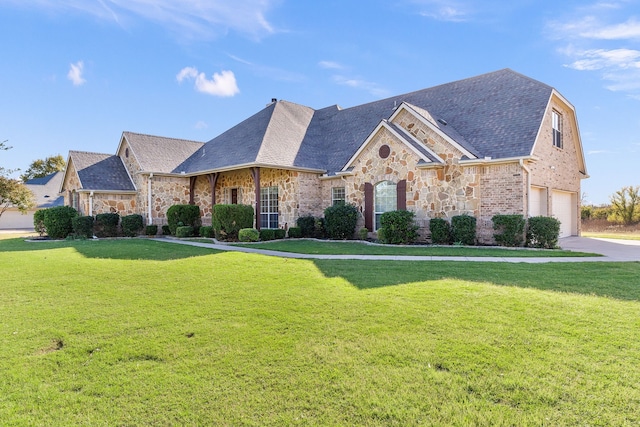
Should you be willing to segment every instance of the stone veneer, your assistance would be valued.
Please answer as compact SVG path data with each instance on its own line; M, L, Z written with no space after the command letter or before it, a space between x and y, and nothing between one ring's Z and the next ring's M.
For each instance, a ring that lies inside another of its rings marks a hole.
M533 153L538 160L521 165L517 159L511 162L460 161L465 154L435 131L413 112L403 109L394 116L393 122L407 131L443 160L443 164L418 164L421 159L415 152L385 127L381 127L350 165L351 173L323 178L318 173L266 168L260 170L261 187L278 186L279 204L279 228L293 227L298 217L306 215L322 216L325 208L331 206L332 187L344 187L346 201L358 207L361 213L357 227L364 227L364 183L376 184L382 181L398 182L406 179L406 207L415 213L422 238L429 239L429 220L436 217L449 219L455 215L468 214L477 218L478 238L481 243L493 243L492 217L496 214L527 214L527 183L547 189L548 214L552 212L552 190L560 190L580 194L580 176L575 171L575 165L581 162L577 148L578 135L572 111L554 96L543 122L541 131ZM122 159L137 188L137 195L95 193L93 203L93 214L116 211L121 215L140 213L147 221L149 174L142 172L134 157L125 155L128 145L125 140L118 154ZM154 224L166 224L166 210L172 205L189 203L189 177L156 175L151 178L152 220ZM255 192L253 179L249 168L218 173L215 204L230 203L230 189L238 188L238 203L255 206ZM200 207L203 225L211 224L211 188L206 175L196 177L193 201ZM552 145L551 114L552 108L562 114L564 147L560 149ZM66 205L70 204L69 191L80 189L75 172L70 171L63 186ZM84 215L88 210L88 193L80 193L80 206ZM381 158L379 151L384 144L391 149L387 158Z

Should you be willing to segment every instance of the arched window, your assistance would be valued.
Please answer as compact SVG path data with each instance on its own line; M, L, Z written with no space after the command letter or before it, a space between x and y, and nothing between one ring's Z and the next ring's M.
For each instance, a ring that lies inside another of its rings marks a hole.
M397 209L397 185L390 181L382 181L375 185L374 190L374 204L375 226L376 230L380 228L380 218L382 214L389 211L393 211Z

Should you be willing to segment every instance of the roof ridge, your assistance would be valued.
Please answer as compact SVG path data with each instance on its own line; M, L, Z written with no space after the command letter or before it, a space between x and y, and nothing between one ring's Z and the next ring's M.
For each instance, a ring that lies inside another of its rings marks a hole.
M147 134L129 131L123 131L123 135L125 134L142 136L155 138L168 139L179 141L191 142L194 143L204 144L205 142L180 138L170 137L157 135Z
M73 150L69 150L69 155L71 155L71 153L88 154L94 154L110 156L118 156L113 154L95 152L89 151Z

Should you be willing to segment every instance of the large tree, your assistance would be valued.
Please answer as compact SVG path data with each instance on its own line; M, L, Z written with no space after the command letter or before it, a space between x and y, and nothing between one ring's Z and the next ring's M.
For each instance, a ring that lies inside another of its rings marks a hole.
M26 182L27 180L35 178L41 178L56 172L62 171L65 169L66 165L65 159L60 155L51 156L44 159L40 159L33 161L27 170L21 175L21 179Z
M629 186L623 188L615 193L611 197L611 211L610 220L627 225L634 223L640 219L640 186Z
M25 184L19 180L9 178L4 176L0 176L0 217L9 207L14 207L24 214L30 209L34 207L35 203L33 194Z

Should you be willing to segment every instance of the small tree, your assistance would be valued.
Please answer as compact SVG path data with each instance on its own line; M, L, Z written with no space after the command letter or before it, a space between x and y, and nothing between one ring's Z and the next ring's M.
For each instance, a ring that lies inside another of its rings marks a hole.
M62 171L65 169L66 165L65 159L60 155L52 156L43 159L39 159L32 162L27 170L19 177L24 181L35 178L41 178L56 172Z
M617 222L625 225L629 225L639 220L640 218L640 186L630 186L622 188L611 196L611 213L608 219L612 222Z
M35 202L33 194L23 183L18 180L8 178L4 176L0 176L0 218L4 212L11 207L17 208L21 213L26 214L27 211L35 206Z

